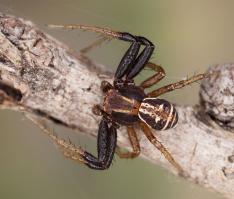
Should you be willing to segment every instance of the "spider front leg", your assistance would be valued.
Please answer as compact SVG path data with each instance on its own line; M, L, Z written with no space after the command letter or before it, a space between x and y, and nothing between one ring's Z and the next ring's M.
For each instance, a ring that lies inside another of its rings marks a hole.
M179 89L192 83L201 80L207 76L204 74L199 74L197 75L196 75L192 77L185 80L182 80L178 82L167 85L153 91L147 94L149 98L150 97L157 97L165 93L172 91L176 89Z
M84 153L84 158L86 161L86 163L85 163L88 167L93 169L100 170L108 169L112 162L116 147L117 141L117 132L115 127L111 125L109 128L108 125L107 121L103 118L100 123L99 126L98 135L98 139L97 146L98 156L97 158L87 152Z
M112 38L114 38L125 41L131 42L132 44L123 57L119 64L119 66L116 71L115 76L116 79L121 79L125 74L135 59L139 51L140 47L140 42L138 42L136 37L128 33L121 32L110 30L112 29L98 27L94 26L82 25L77 24L71 25L54 25L50 24L49 27L54 28L74 29L78 29L91 31L93 32L100 33L105 36Z
M86 161L83 157L85 152L83 151L81 147L77 146L76 146L70 142L68 143L63 139L57 137L57 135L46 126L45 121L41 121L37 118L34 117L34 116L26 114L25 116L30 120L38 127L42 130L42 132L48 136L56 146L60 149L64 156L73 160L78 161L81 163L85 164L86 162Z
M182 176L186 175L185 174L181 166L177 163L173 157L167 150L159 140L158 142L158 140L153 134L150 129L145 123L141 122L140 121L140 126L143 131L145 135L152 144L160 151L161 151L161 152L168 161L177 169L178 173Z
M121 158L134 158L138 156L139 156L140 152L140 146L139 141L137 137L137 135L134 129L135 128L128 126L130 127L127 127L128 136L132 147L133 151L129 152L131 151L123 152L118 146L116 149L116 154Z
M141 71L145 66L149 60L152 55L155 48L154 44L150 41L144 37L138 36L137 35L137 40L140 41L141 45L144 45L145 47L135 60L132 67L130 68L129 69L126 74L126 79L133 79L136 75L140 73Z
M88 152L76 147L75 150L70 150L73 149L69 146L64 148L64 141L63 143L59 142L60 141L56 139L57 144L63 147L64 149L65 150L62 149L66 157L74 160L78 160L83 163L87 166L92 169L99 170L103 170L108 169L112 162L116 146L117 138L117 132L115 127L111 125L112 126L108 127L108 124L105 119L102 119L99 125L97 147L98 157L93 156L93 155ZM73 148L75 147L72 144Z
M27 116L30 120L38 126L44 133L50 137L53 142L57 145L65 157L79 162L84 164L90 168L92 169L99 170L103 170L109 168L113 158L116 146L117 136L116 128L112 126L108 127L108 124L105 119L102 119L99 125L98 136L97 149L98 153L98 157L96 157L84 150L82 148L71 143L68 143L64 140L59 138L42 123L31 117Z
M132 80L136 75L140 73L140 72L145 66L149 60L154 50L154 46L152 42L145 38L140 36L133 36L131 35L131 39L132 37L136 40L132 45L135 43L140 43L140 44L145 46L145 47L140 54L136 57L136 56L139 51L139 49L133 53L134 57L131 54L132 49L131 51L132 46L129 49L125 54L122 59L116 71L115 75L115 79L117 79L117 81L123 77L126 76L126 80L127 82ZM130 34L128 33L122 33L129 36ZM131 40L123 39L122 40L130 41Z
M132 80L144 67L150 58L154 50L154 46L152 42L145 38L140 36L134 36L128 33L124 32L115 31L108 28L104 28L93 26L76 24L66 25L55 25L51 24L47 26L53 28L74 29L78 29L90 31L98 33L100 33L105 36L110 38L114 38L132 43L120 62L115 74L115 80L119 80L125 76L126 76L126 79ZM139 55L138 55L140 48L141 45L144 45L145 47ZM94 46L98 45L98 44L103 41L101 39L100 42L98 42L93 45L91 45L91 49Z

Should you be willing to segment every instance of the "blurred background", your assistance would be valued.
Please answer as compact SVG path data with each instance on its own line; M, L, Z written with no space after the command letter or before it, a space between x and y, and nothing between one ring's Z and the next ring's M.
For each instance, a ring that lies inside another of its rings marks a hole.
M108 0L91 1L87 0L0 0L0 12L16 15L32 21L45 31L78 51L98 38L94 33L83 32L78 30L53 30L46 28L44 24L60 24L77 23L108 27L121 31L126 31L138 35L143 35L156 44L157 48L151 61L163 66L167 74L166 78L156 86L161 86L181 79L194 74L204 72L210 65L222 63L233 62L234 56L234 11L234 1L230 0L195 0L147 0L143 1L125 0L112 1ZM72 199L106 198L117 199L133 198L138 199L144 198L149 199L153 198L176 199L210 199L222 199L219 194L212 192L173 176L160 168L146 161L139 158L135 160L121 160L116 157L113 166L107 171L93 171L72 161L65 159L41 131L25 118L21 114L5 110L0 110L0 124L1 128L0 139L0 198L9 199L26 199L30 198L59 199L67 198ZM98 47L89 53L89 57L114 70L129 44L114 40ZM174 103L192 105L198 102L198 83L185 88L163 96ZM86 136L76 135L67 129L52 125L52 128L62 136L80 144L90 151L95 151L96 141ZM139 75L137 81L145 79L151 71L145 71Z

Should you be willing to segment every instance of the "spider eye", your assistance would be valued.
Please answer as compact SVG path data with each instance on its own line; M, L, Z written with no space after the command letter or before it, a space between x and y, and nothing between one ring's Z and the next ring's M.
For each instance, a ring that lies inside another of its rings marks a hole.
M138 115L140 119L152 128L158 130L165 130L171 128L175 126L178 120L178 115L173 105L167 101L163 99L151 98L145 98L142 102L140 107L139 110Z

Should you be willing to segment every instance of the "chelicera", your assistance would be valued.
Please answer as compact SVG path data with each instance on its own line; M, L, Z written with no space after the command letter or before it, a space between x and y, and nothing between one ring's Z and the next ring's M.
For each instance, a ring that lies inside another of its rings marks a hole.
M183 173L183 169L175 160L163 145L155 136L151 131L151 129L160 130L166 130L175 126L178 120L178 115L174 106L169 102L163 99L157 98L163 94L178 89L204 78L203 74L196 75L188 79L167 85L147 93L144 90L155 84L165 77L165 73L163 68L153 63L149 62L149 60L155 48L154 44L144 37L139 36L135 36L125 32L121 32L113 31L109 29L82 25L70 25L64 26L58 25L51 25L51 27L59 27L72 29L77 28L96 32L131 43L130 46L122 58L115 73L113 84L106 81L102 81L101 88L104 94L103 104L94 106L93 111L96 115L103 116L99 125L97 144L97 157L79 148L76 152L79 156L79 160L85 164L90 168L98 170L103 170L109 168L112 162L115 151L121 158L132 158L137 157L140 153L140 145L135 131L135 127L139 127L148 139L157 149L161 151L164 156L178 171L181 175ZM132 151L122 151L117 146L117 128L121 125L126 126L130 142L132 146ZM139 85L135 85L134 78L141 72L144 67L148 67L154 70L156 74L154 74ZM141 46L144 46L143 50L139 51Z

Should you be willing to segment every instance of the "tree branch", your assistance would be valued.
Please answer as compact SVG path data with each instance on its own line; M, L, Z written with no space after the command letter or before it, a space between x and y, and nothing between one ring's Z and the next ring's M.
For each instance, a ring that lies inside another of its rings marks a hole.
M66 46L38 30L31 22L10 16L0 14L0 107L19 111L32 114L38 117L43 117L60 124L89 135L96 136L99 118L93 115L91 110L94 104L101 103L102 97L100 90L100 84L103 79L108 80L112 80L112 75L106 72L104 68L85 57L72 51ZM234 138L233 134L234 102L234 65L230 64L216 66L210 69L212 73L215 71L214 76L213 75L203 81L200 94L201 98L201 104L194 107L182 106L177 106L179 117L178 127L162 132L154 132L157 136L164 144L189 175L186 178L191 181L212 189L221 193L230 198L234 198ZM142 150L141 156L149 160L153 163L162 166L171 172L175 173L174 169L139 131L138 133ZM118 146L129 148L130 144L126 136L125 128L120 128L118 135Z

